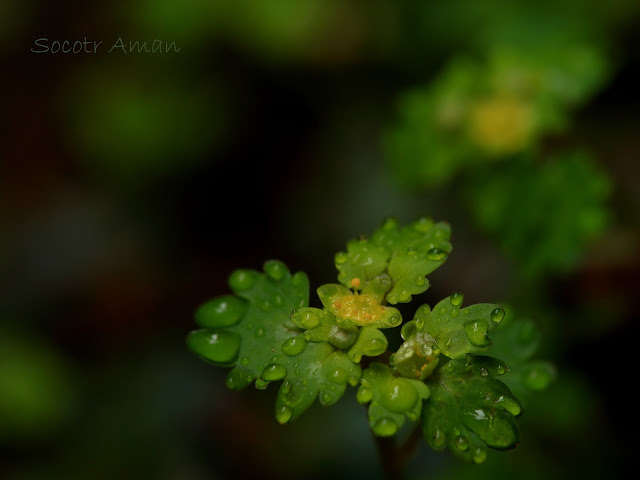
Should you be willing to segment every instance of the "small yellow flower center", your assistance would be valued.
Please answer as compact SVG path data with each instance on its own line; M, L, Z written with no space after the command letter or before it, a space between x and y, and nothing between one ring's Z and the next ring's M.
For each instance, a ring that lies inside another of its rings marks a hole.
M470 113L470 136L475 143L486 150L498 154L505 154L517 152L525 148L531 137L534 126L534 114L531 105L520 99L513 97L494 97L475 103Z
M358 325L365 325L376 322L381 318L387 308L382 305L374 298L366 294L356 295L346 295L334 300L332 306L337 311L338 317L348 319Z

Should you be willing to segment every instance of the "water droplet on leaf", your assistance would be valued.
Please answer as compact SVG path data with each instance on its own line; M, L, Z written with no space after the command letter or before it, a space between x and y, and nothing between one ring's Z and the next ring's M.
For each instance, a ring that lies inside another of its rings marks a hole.
M248 290L254 285L257 276L257 272L249 270L235 270L231 275L229 279L229 284L232 289L237 292L240 292Z
M236 358L240 349L241 337L236 332L220 332L213 330L197 330L188 335L187 341L188 347L195 353L201 357L212 362L222 364L227 364L233 362Z
M448 254L445 250L438 248L433 248L429 250L428 250L426 254L427 258L430 260L434 261L438 261L442 260L446 258Z
M393 420L389 418L382 418L376 422L373 428L374 433L379 436L385 437L392 436L397 432L398 428L397 424Z
M450 300L450 301L453 306L460 306L463 301L464 296L460 293L456 292L449 296Z
M277 421L281 424L285 424L286 423L290 420L292 416L292 409L286 406L283 406L277 409L276 416Z
M291 356L295 356L300 354L306 348L307 342L302 336L298 336L287 339L283 343L281 349L284 354Z
M280 364L274 364L269 365L262 371L261 378L266 381L270 382L280 380L286 377L287 371L286 367Z
M233 295L227 295L218 297L205 303L199 307L195 314L195 319L198 324L205 328L212 328L227 327L237 324L245 314L248 306L246 302L242 299Z
M491 314L491 320L497 324L499 324L503 319L505 315L505 311L503 307L500 306L492 311Z
M275 260L270 260L265 263L263 268L265 272L268 276L274 280L278 281L284 278L287 274L288 270L285 264L279 261Z

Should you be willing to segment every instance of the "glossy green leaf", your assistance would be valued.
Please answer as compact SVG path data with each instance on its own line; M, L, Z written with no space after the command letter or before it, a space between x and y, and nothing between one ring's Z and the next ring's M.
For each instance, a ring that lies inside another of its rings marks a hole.
M422 382L394 375L392 369L381 363L373 362L363 373L357 396L358 402L362 404L370 403L368 414L370 426L376 435L385 437L395 435L398 430L405 423L405 417L415 421L420 418L423 401L429 397L429 388Z
M435 338L438 347L443 354L451 358L462 358L468 353L475 353L484 351L492 345L492 341L487 337L487 333L493 330L502 320L504 316L504 309L498 305L492 304L477 304L465 308L462 303L463 297L460 293L455 293L441 301L431 310L428 305L424 305L417 310L414 319L416 329Z
M533 391L544 390L556 378L556 370L553 364L547 361L533 359L542 335L534 321L525 317L516 317L511 308L505 308L506 315L504 320L492 334L494 345L489 354L504 361L508 367L507 371L501 379L520 399L525 399Z
M264 274L251 270L237 270L230 276L229 283L235 294L218 297L202 305L196 312L196 321L205 329L194 331L188 336L187 343L191 350L204 359L215 364L234 367L227 378L228 387L234 389L244 388L260 376L265 367L270 364L275 352L279 350L283 341L303 332L290 321L291 310L307 306L309 289L307 277L302 271L292 275L283 263L275 261L265 262Z
M301 353L294 355L286 355L276 358L276 362L272 368L280 370L281 374L272 380L285 379L279 390L276 405L276 417L279 423L285 423L294 420L318 399L323 406L331 405L338 401L344 393L348 384L354 386L358 383L361 375L360 366L352 362L345 353L324 342L309 342Z
M449 361L435 370L426 382L431 392L431 398L425 404L422 415L422 425L426 440L433 449L439 451L447 447L457 456L465 460L481 463L486 459L487 447L502 450L513 448L518 442L518 432L514 416L519 415L521 411L520 405L507 386L493 377L505 371L504 363L489 357L471 356Z
M336 255L336 266L340 271L339 280L344 286L371 292L374 297L380 293L386 293L386 301L392 304L409 302L412 296L425 292L429 286L426 276L443 264L451 250L449 225L445 223L434 223L431 219L423 218L401 229L395 219L389 219L368 239L362 239L349 243L349 252L341 252ZM386 285L386 278L390 279L390 284Z

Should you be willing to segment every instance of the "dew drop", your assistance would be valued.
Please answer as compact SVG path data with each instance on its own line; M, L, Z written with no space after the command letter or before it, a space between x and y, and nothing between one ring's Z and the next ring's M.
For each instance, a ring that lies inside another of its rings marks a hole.
M384 437L393 436L397 432L398 428L397 424L391 419L386 417L377 421L373 427L373 431L376 435Z
M190 333L187 339L187 345L193 352L207 360L215 363L226 364L233 362L236 358L240 348L241 338L236 332L220 332L213 330L198 330Z
M285 264L279 261L275 260L270 260L264 263L264 270L270 278L277 281L281 280L285 277L288 272L288 270Z
M419 287L421 287L425 285L426 284L426 280L425 277L421 276L418 276L416 280L416 285Z
M473 456L473 461L477 464L483 463L486 460L487 456L487 451L481 448L478 448L474 451Z
M229 284L232 290L239 292L249 290L254 284L257 276L257 272L249 270L235 270L231 275L229 279Z
M427 258L430 260L434 261L438 261L442 260L446 258L448 254L445 250L438 248L433 248L429 250L428 250L426 254Z
M407 340L412 337L417 333L417 322L411 321L409 321L403 325L401 331L401 335L404 340Z
M505 315L505 313L504 308L500 306L492 311L491 314L491 320L497 324L499 324L503 319Z
M449 296L450 300L450 301L453 306L460 306L463 301L464 295L458 292L456 292Z
M399 294L398 299L398 301L402 303L409 302L411 299L411 294L407 291L403 291Z
M500 363L497 367L497 371L498 375L502 375L506 372L505 367L501 364Z
M334 396L330 393L325 391L320 394L320 403L325 406L331 404L334 399Z
M260 305L260 309L264 311L269 311L271 308L271 304L269 300L265 300L261 302L260 301L259 307Z
M442 431L439 427L436 427L432 437L432 444L434 448L438 449L444 447L445 443L445 437Z
M340 368L335 369L329 373L328 378L331 381L338 384L342 384L346 383L348 376L348 372Z
M266 389L269 383L268 381L264 381L263 379L259 378L257 380L256 378L255 385L256 389L262 390Z
M467 450L469 445L467 439L463 436L458 436L455 441L455 445L458 450L463 451Z
M395 413L404 413L413 407L418 399L418 395L414 387L405 380L400 378L394 378L386 383L382 389L382 396L381 401L387 409Z
M239 322L241 318L245 315L248 305L244 300L233 295L227 295L218 297L205 303L199 307L195 314L196 323L205 328L228 327L234 325Z
M447 311L446 307L442 307L440 308L438 313L441 315L445 315L447 312Z
M256 336L259 337L260 337L264 336L265 332L266 331L262 328L259 328L256 332Z
M287 371L286 367L280 364L273 363L264 368L261 374L261 378L265 381L269 382L274 381L280 380L286 377Z
M454 309L451 310L450 315L453 317L457 317L459 314L459 310L454 308Z
M469 340L472 345L479 347L484 347L489 346L491 342L487 337L488 326L486 321L482 320L474 320L465 323L465 331Z
M488 370L486 368L482 367L481 370L481 375L484 376L488 376L489 374Z
M288 339L284 341L281 347L282 352L290 356L295 356L300 354L306 348L307 342L302 336L297 336Z
M371 401L373 397L374 393L372 392L374 391L369 388L365 387L360 387L358 390L357 395L357 399L358 403L363 404L365 404Z
M304 308L304 309L293 311L291 318L292 322L306 329L311 329L316 327L321 324L320 314L316 310L309 308Z
M344 264L348 261L348 254L345 252L337 252L334 258L335 262L335 263L339 265Z
M286 423L291 419L292 415L292 409L287 406L283 406L279 408L278 408L276 413L276 417L277 421L281 424L285 424Z
M249 363L249 358L247 357L243 357L240 359L240 363L243 365L248 365Z

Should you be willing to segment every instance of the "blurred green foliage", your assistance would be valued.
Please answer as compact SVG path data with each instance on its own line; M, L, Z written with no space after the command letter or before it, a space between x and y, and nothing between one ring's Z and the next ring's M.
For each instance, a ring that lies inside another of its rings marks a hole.
M606 174L589 156L582 153L571 153L552 156L543 162L536 162L530 156L515 159L502 167L475 177L476 183L469 184L467 201L475 220L481 229L489 233L494 240L523 271L530 275L539 275L546 271L566 271L576 264L588 243L604 231L609 215L606 203L611 193L611 184Z
M567 127L569 110L585 101L603 82L608 71L606 56L596 46L575 44L552 48L520 49L505 45L488 53L483 63L467 58L454 59L449 66L428 85L408 92L399 100L398 120L387 133L387 153L392 170L401 180L411 186L441 186L455 175L480 164L509 159L511 155L527 151L536 146L545 135Z
M8 329L4 327L0 331L0 395L0 442L28 442L53 436L71 418L74 401L74 381L70 366L56 347L42 338Z

